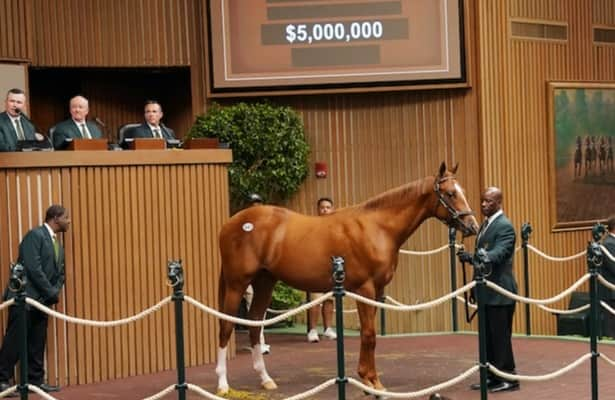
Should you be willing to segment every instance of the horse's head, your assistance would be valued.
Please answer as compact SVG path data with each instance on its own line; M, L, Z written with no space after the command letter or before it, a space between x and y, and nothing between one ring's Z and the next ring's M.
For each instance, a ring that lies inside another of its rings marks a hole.
M458 163L448 172L445 162L442 162L439 172L434 181L434 192L438 199L435 211L435 216L449 226L461 231L464 237L474 235L478 232L478 223L465 197L464 191L457 181L454 175L458 167Z

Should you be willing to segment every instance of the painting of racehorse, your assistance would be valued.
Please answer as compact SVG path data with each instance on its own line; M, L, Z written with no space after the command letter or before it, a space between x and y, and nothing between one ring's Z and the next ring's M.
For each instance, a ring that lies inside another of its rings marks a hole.
M556 195L554 199L554 229L588 228L597 222L605 219L613 213L612 200L615 196L615 171L613 163L613 146L615 146L615 84L577 83L549 83L550 119L550 129L552 133L554 174L552 174Z

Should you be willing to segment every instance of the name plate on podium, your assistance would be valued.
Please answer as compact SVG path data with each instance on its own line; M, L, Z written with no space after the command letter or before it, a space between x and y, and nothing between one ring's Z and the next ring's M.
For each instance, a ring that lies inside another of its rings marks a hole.
M183 143L183 149L204 149L219 148L219 138L192 138Z
M68 144L67 149L75 151L90 150L101 150L106 151L108 148L107 139L72 139Z
M166 149L166 141L163 139L136 138L128 142L128 148L132 150L162 150Z

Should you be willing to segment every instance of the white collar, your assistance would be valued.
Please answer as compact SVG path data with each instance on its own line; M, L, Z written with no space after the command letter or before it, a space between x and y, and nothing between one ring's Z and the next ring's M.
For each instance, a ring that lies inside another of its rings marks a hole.
M498 217L503 214L503 210L501 209L499 210L486 219L487 223L485 227L486 230L492 222Z
M44 225L47 229L53 241L56 237L56 234L50 226L45 222Z
M158 127L152 125L148 123L147 124L153 132L156 129L160 129L158 130L162 131L162 129L161 125L156 126Z

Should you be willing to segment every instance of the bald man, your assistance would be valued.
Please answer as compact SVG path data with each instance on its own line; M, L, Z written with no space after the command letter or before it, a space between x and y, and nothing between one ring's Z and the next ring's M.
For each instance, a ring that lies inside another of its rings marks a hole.
M515 250L516 235L512 223L504 214L502 208L502 191L496 187L489 187L481 193L480 204L481 212L485 218L477 235L475 245L475 251L484 250L486 256L484 260L488 273L486 279L513 293L518 293L517 283L513 273L513 258ZM512 326L515 309L515 301L488 288L484 300L486 311L487 341L487 361L499 370L511 374L515 374L515 364L512 346ZM489 392L513 391L519 389L519 382L515 380L505 380L489 372L488 379L488 388ZM459 255L460 260L466 262L470 261L476 266L480 261L476 255L464 252ZM479 384L474 384L470 387L475 390L481 389Z
M53 133L53 143L56 150L66 149L70 139L94 139L101 138L102 134L96 123L86 120L89 110L89 102L84 96L76 96L70 99L69 108L71 118L57 124Z

